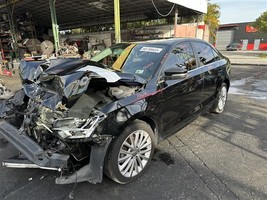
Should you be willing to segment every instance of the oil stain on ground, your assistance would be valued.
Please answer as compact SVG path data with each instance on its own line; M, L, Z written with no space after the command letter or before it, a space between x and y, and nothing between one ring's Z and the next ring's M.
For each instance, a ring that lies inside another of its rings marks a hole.
M4 148L8 145L8 141L4 140L6 139L0 138L0 148Z
M174 160L173 159L169 153L163 152L157 149L155 149L155 153L153 159L151 160L156 161L160 161L164 163L169 166L169 165L173 165L174 164Z

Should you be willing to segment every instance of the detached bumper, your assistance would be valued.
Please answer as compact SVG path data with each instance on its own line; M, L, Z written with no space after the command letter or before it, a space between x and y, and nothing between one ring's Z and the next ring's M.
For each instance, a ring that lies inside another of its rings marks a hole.
M44 169L61 171L61 169L66 168L68 163L69 155L65 155L61 154L53 153L45 150L29 137L27 135L23 134L16 128L3 119L0 123L0 134L28 159L22 159L18 157L7 160L2 162L3 166L14 168L39 168ZM102 182L103 176L103 172L104 160L107 150L112 138L110 137L105 137L103 141L92 146L90 154L90 162L71 175L66 176L62 176L56 179L56 184L70 184L70 183L87 181L93 183L98 183Z
M57 169L60 171L62 168L67 166L67 160L69 159L69 155L64 155L55 153L51 153L42 149L39 145L26 135L19 132L19 130L6 121L2 120L1 122L0 120L0 134L8 141L25 156L26 156L28 160L25 164L31 164L37 168L37 167L45 169L45 168L49 169L50 168L54 170ZM5 166L12 166L16 167L15 163L14 165L14 160L11 160L13 164L9 165L4 164L9 162L7 161L3 163ZM22 165L21 161L18 165L22 166Z

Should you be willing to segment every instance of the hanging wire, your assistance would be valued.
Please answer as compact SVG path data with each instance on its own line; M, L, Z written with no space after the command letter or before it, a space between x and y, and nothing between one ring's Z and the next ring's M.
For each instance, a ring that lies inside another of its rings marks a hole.
M164 14L160 13L160 12L156 6L154 2L154 0L151 0L152 3L154 7L158 14L162 16L162 17L166 17L171 14L175 6L175 5L174 3L170 11L166 14Z

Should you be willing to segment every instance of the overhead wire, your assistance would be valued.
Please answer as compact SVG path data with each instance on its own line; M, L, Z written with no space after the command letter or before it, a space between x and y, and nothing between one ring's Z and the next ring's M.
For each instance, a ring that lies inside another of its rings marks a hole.
M154 7L158 14L162 16L162 17L166 17L170 15L172 12L175 6L175 5L174 3L171 9L167 14L163 14L159 11L154 2L154 0L151 0L152 3Z

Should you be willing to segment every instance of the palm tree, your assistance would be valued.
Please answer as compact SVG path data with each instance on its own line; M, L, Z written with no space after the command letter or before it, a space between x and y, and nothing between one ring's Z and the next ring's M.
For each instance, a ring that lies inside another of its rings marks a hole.
M217 40L216 39L216 33L220 23L219 19L220 15L220 7L219 5L214 3L215 4L208 3L207 14L204 15L204 22L207 26L208 25L210 31L210 35L213 41Z

